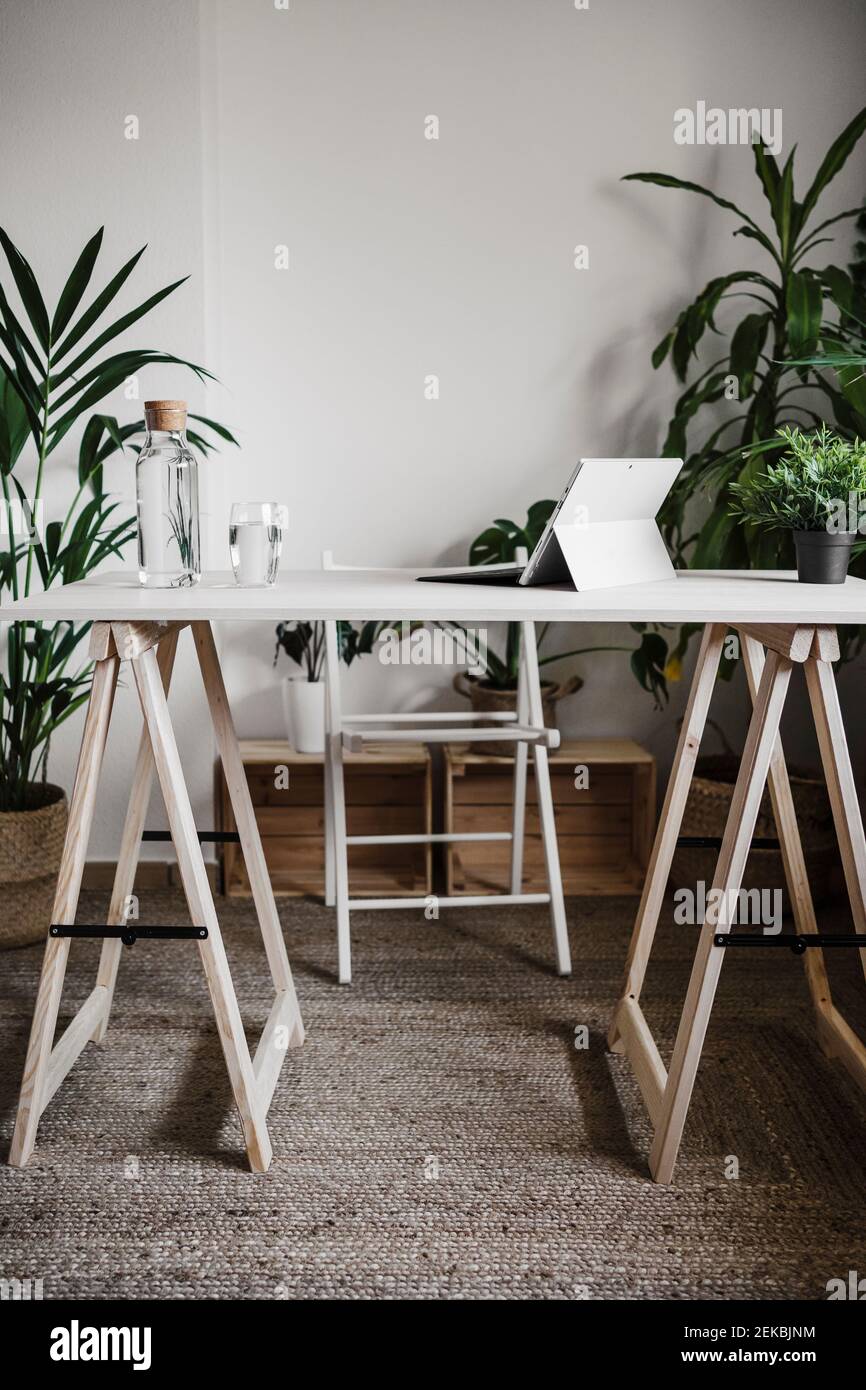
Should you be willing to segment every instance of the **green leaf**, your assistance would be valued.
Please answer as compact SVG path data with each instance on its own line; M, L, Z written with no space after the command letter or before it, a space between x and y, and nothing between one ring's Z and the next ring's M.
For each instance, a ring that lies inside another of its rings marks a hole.
M765 343L772 315L768 312L748 314L739 324L733 334L730 347L730 372L737 378L740 400L751 394L756 366Z
M820 273L820 278L827 289L834 304L845 314L858 318L865 308L861 293L849 274L838 266L828 265Z
M237 440L228 428L209 418L196 414L190 413L189 418L195 420L209 428L221 438L227 442L239 447Z
M29 432L29 422L26 409L2 361L0 361L0 470L7 474L15 464L21 453Z
M514 522L499 520L479 535L471 544L469 554L469 565L482 564L501 563L513 560L516 546L521 543L521 532Z
M61 360L66 354L91 328L114 298L129 276L146 249L146 244L126 263L94 300L52 355L55 362Z
M46 307L31 267L14 245L4 230L0 227L0 242L6 255L14 280L29 320L44 351L48 352L50 340L50 328Z
M676 331L672 328L657 345L654 349L651 356L652 368L657 369L665 359L674 341Z
M193 448L198 450L207 458L215 447L213 443L197 432L187 427L186 435L187 441Z
M758 241L779 265L780 259L771 241L756 222L734 203L714 193L703 186L668 175L652 172L642 172L624 176L624 180L635 180L654 184L663 187L676 188L688 191L692 191L709 198L719 206L743 218L749 229L741 228L737 234L747 235Z
M102 472L97 465L97 450L105 432L104 416L94 415L88 422L83 432L79 448L78 479L81 486L90 483L96 495L102 493Z
M753 146L756 171L769 204L772 217L777 230L781 234L778 205L779 193L781 178L777 162L773 155L768 150L761 140L756 140Z
M838 369L838 376L842 391L846 399L862 417L866 418L866 374L864 370L865 362L857 366L846 366Z
M0 341L7 349L12 357L16 370L10 373L8 365L4 363L4 372L10 388L17 396L26 414L31 431L38 447L42 431L42 426L39 414L41 403L36 386L26 367L17 344L5 328L0 328Z
M556 505L552 499L544 499L531 504L528 510L524 535L528 550L532 551L540 538Z
M28 336L10 307L2 286L0 286L0 314L9 333L19 344L34 366L41 377L45 376L45 366Z
M794 146L784 168L777 198L777 218L776 225L780 241L781 258L783 262L787 260L790 248L799 229L799 220L803 212L794 201L793 182L793 170Z
M749 216L733 203L708 189L700 185L665 174L656 172L639 172L623 176L623 181L638 181L652 184L663 187L695 192L710 199L719 206L735 213L757 229L757 226Z
M728 561L729 557L728 546L732 533L740 524L740 518L729 511L722 501L714 507L701 530L695 549L690 562L691 567L701 569L716 569L729 567Z
M66 413L56 420L52 418L50 426L50 441L48 453L52 451L79 416L101 400L124 381L130 374L130 354L120 354L101 363L87 376L90 386L69 409ZM131 356L145 365L156 362L169 362L187 367L201 379L212 376L209 372L193 363L169 354L155 353L143 359L139 352ZM54 408L68 401L77 391L77 387L72 391L67 392L54 404Z
M127 375L132 375L149 365L162 364L183 366L191 370L203 381L211 375L205 369L190 361L155 349L138 349L129 349L101 360L86 373L75 378L72 385L60 396L52 399L52 408L55 412L102 374L124 367ZM50 387L53 392L73 374L68 367L61 373L50 377Z
M69 704L72 699L72 692L67 689L62 689L52 698L51 711L51 718L53 723L56 724L62 714Z
M861 206L843 212L825 220L812 229L807 237L797 245L797 255L795 259L795 263L807 252L826 238L818 238L818 233L839 221L860 215L863 210Z
M88 390L63 414L57 419L52 418L49 427L49 442L48 453L52 452L63 437L80 416L90 409L124 381L128 374L124 364L116 364L95 379Z
M89 485L95 495L101 495L103 491L101 464L112 454L118 450L122 451L127 440L143 429L143 422L137 421L120 427L115 417L96 413L91 417L82 435L79 451L78 480L81 485Z
M661 706L662 702L667 700L668 693L664 670L668 655L668 647L664 638L658 632L643 632L639 646L631 653L630 664L633 674L643 688L654 696L657 706Z
M97 448L96 463L103 463L119 448L124 448L132 436L143 434L146 429L144 419L128 423L117 428L116 432L109 429L106 440ZM138 445L129 445L133 452L138 452ZM116 424L115 418L102 416L105 420L110 419Z
M802 219L804 224L815 206L822 191L841 169L866 129L866 106L854 118L831 146L821 165L804 199Z
M780 257L767 236L761 229L751 225L745 225L733 231L733 236L742 236L757 241L771 256L777 264L781 265Z
M810 251L822 244L828 244L834 241L834 237L817 237L806 244L803 251L792 259L791 266L796 266L802 258L806 251Z
M759 272L741 271L712 279L689 306L682 311L673 330L672 362L676 376L681 381L685 381L691 358L697 354L697 348L707 328L717 332L714 321L714 315L723 296L733 285L757 283L775 292L772 282Z
M866 420L848 394L837 391L823 378L819 383L819 388L833 405L833 415L835 422L845 431L859 439L866 438ZM856 370L863 371L862 363Z
M119 428L116 418L112 416L102 415L102 419L104 426L106 432L116 449L122 452L124 447L124 438Z
M696 383L679 399L662 451L663 457L683 457L686 452L686 427L689 421L704 404L722 399L724 392L725 373L718 372L711 375L701 383Z
M46 526L45 533L45 549L50 564L53 565L57 557L62 531L61 523L57 521L52 521Z
M106 344L137 321L189 279L188 275L162 289L124 315L94 339L75 361L66 368L66 373L72 375ZM58 359L66 349L65 347L57 352Z
M793 272L788 279L786 299L787 321L787 337L791 356L801 356L815 351L819 340L823 310L823 298L820 280L809 272Z
M89 283L102 243L104 228L100 228L85 246L68 279L59 299L51 325L51 337L55 342L62 335L78 306Z

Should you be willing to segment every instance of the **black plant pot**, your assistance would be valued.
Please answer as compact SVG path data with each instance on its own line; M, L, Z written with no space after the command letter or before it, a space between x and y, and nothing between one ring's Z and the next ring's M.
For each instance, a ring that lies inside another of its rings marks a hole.
M794 533L799 582L821 584L841 584L845 582L852 546L855 536L854 532L800 531Z

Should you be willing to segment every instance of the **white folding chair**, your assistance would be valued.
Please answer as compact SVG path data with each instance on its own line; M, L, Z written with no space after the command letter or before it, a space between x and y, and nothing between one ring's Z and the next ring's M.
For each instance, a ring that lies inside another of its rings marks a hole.
M352 845L454 843L468 841L511 841L510 893L437 897L438 907L478 907L549 904L558 974L570 975L571 966L548 761L548 749L559 747L559 731L544 726L534 622L522 621L516 713L428 713L344 715L341 707L340 664L336 621L326 621L326 683L325 798L326 904L336 906L339 982L347 985L351 980L350 913L359 910L425 908L427 897L350 898L348 887L348 847ZM367 743L443 743L457 740L470 743L513 741L515 745L512 831L432 834L347 835L343 753L362 751ZM528 752L532 748L548 888L546 893L522 893L524 833ZM352 569L333 564L331 551L322 555L323 569ZM488 727L472 727L482 718ZM390 724L398 726L393 729L377 727Z

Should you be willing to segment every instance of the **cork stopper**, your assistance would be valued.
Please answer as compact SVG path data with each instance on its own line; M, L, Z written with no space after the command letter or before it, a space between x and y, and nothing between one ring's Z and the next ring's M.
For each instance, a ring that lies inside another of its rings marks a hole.
M144 402L145 422L148 430L173 431L184 430L186 426L187 402L180 400L149 400Z

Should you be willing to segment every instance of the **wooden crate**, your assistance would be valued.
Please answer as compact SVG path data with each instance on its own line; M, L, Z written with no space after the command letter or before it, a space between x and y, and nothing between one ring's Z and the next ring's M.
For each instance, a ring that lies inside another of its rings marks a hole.
M240 747L274 893L295 896L324 894L324 804L323 755L296 754L285 741L241 741ZM348 834L425 833L432 829L432 788L430 756L426 748L408 744L373 745L362 754L344 754ZM405 896L432 892L432 858L430 846L418 845L349 846L349 884L351 896ZM222 847L223 891L232 896L249 896L250 888L239 846L229 844ZM218 764L216 804L219 829L230 831L236 829L227 790ZM278 785L276 769L288 769L288 787Z
M656 816L656 771L654 758L634 741L623 739L566 741L549 758L564 893L608 895L641 891L651 848ZM445 749L445 828L447 832L510 831L512 826L513 759L469 752L469 745L453 744ZM446 893L454 896L509 891L511 844L507 841L487 843L470 842L446 847ZM547 887L531 751L528 772L523 892L545 892ZM575 767L582 765L588 768L588 787L579 790L575 785Z

